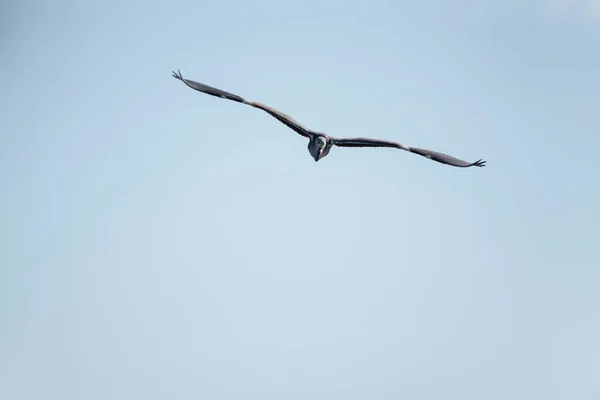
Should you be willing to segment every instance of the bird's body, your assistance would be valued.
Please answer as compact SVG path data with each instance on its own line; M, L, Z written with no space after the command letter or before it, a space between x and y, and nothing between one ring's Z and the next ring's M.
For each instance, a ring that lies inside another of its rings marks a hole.
M315 133L309 138L308 148L309 152L314 159L318 161L328 155L330 150L333 145L332 139L327 135L323 133Z
M485 166L485 161L481 160L471 163L461 160L445 154L405 145L395 142L383 140L367 138L339 138L331 136L321 132L314 131L305 127L288 115L259 102L246 99L234 94L188 79L184 79L179 71L173 73L173 77L180 80L188 86L198 91L214 96L244 104L263 110L305 138L309 139L308 148L309 152L316 162L328 155L333 146L342 147L386 147L399 149L420 155L435 161L445 164L457 167L469 167L474 166L481 167Z

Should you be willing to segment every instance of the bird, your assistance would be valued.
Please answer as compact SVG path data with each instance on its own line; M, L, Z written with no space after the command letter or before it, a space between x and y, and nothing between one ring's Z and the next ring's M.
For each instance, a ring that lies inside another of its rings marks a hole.
M235 94L192 80L184 78L178 68L177 72L172 71L172 76L191 88L206 94L251 106L267 113L300 135L309 140L308 145L308 151L316 163L327 156L333 146L340 147L374 147L395 148L419 155L431 160L451 166L462 168L473 167L484 167L487 162L482 159L472 162L468 162L443 153L410 146L393 141L361 137L351 138L343 138L331 136L325 133L312 130L304 126L290 116L276 109L257 101L247 99Z

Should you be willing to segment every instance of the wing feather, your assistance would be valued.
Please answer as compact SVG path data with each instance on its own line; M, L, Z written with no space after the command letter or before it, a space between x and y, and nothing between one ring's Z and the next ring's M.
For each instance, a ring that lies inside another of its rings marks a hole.
M183 78L179 70L177 72L173 72L173 77L180 80L189 87L198 91L217 97L223 98L255 107L264 111L281 122L288 127L304 137L310 138L312 132L288 115L262 103L246 99L239 96L220 89L216 88L188 79Z
M474 162L468 162L446 154L424 149L409 146L396 142L384 140L365 138L333 138L333 145L341 147L386 147L400 149L417 154L437 162L457 167L461 167L464 168L474 166L481 167L485 166L486 161L481 159Z

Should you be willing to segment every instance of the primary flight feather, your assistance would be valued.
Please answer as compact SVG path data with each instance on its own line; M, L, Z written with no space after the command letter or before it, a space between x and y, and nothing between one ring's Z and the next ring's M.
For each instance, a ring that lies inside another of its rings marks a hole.
M386 147L399 149L414 153L435 161L452 166L465 168L474 166L481 167L485 166L486 161L480 160L473 162L467 162L445 154L429 150L414 147L391 141L376 139L357 137L359 138L339 138L331 136L321 132L317 132L307 128L288 115L259 102L246 99L234 94L188 79L183 78L179 70L173 73L173 77L180 80L192 89L214 96L245 104L263 110L275 118L300 135L309 139L308 150L316 162L327 156L332 146L343 147Z

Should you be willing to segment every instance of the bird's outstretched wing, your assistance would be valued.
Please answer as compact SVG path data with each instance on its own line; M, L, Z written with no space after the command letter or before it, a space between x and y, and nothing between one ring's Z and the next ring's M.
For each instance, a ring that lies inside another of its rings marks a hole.
M273 108L259 102L246 99L234 94L188 79L183 78L179 70L177 72L173 72L173 77L180 80L188 86L198 91L214 96L230 100L249 105L262 110L266 112L302 136L310 138L311 134L310 130L299 123L288 115Z
M332 138L333 145L341 147L387 147L400 149L411 152L441 163L457 167L469 167L474 166L481 167L485 166L486 161L480 159L476 162L470 163L442 153L413 147L390 141L376 139L362 138Z

